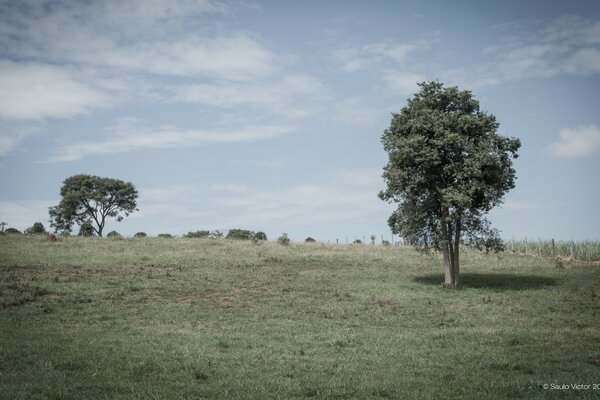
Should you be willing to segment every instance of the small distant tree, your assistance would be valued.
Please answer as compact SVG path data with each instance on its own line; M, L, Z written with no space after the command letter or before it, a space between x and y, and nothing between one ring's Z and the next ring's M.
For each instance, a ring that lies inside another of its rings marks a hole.
M94 236L95 234L94 228L91 222L87 221L84 221L80 226L79 233L78 231L78 236L82 236L87 237Z
M282 233L282 235L277 240L280 245L288 246L291 242L291 241L289 238L287 233Z
M27 235L46 234L47 234L46 230L44 226L41 222L36 222L30 227L28 228L23 232Z
M147 237L147 234L144 232L138 232L134 234L134 237L137 238L143 238Z
M10 227L4 230L5 235L6 234L9 234L18 235L22 234L22 232L15 228Z
M62 199L57 206L50 207L49 212L52 226L56 232L63 231L70 232L74 224L83 224L87 222L93 223L93 231L101 237L107 218L116 218L119 222L133 212L137 211L136 204L138 193L135 187L132 183L109 178L80 174L68 178L64 181L60 192Z
M360 244L364 243L359 239L357 239L353 241L353 244Z
M254 236L254 240L261 241L265 241L267 240L267 236L264 232L260 231L258 232L256 232Z
M112 230L114 231L109 232L106 236L109 238L122 238L122 235L116 231Z
M446 287L455 288L459 286L459 247L461 242L487 248L496 246L500 243L498 231L491 228L485 216L490 210L501 203L505 193L515 186L515 171L512 167L512 160L516 158L520 143L518 139L501 136L496 132L499 126L495 117L480 110L479 104L470 91L461 91L456 87L445 88L440 82L426 82L419 84L420 90L398 114L393 114L391 124L382 137L383 146L389 157L388 163L384 168L383 177L388 187L379 194L382 200L399 204L387 221L393 232L403 237L408 243L425 250L434 249L442 251Z
M371 241L371 244L374 245L375 245L376 236L375 235L371 235L370 237Z
M239 229L230 229L227 234L226 239L247 240L253 240L255 235L254 231Z
M157 237L162 238L166 238L170 239L174 236L168 233L161 233L160 235L159 233Z
M307 237L305 240L305 243L313 243L317 241L315 239L311 237Z

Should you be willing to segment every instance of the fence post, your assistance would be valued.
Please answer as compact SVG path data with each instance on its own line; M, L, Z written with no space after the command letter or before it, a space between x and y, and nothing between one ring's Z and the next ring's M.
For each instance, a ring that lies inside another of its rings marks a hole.
M573 245L574 245L573 241L571 241L570 246L570 257L573 261L574 257L574 252Z

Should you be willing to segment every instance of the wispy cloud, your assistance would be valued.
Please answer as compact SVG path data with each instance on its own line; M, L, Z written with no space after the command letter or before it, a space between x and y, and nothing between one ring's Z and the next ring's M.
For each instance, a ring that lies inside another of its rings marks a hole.
M410 95L418 91L418 86L417 84L426 80L425 75L416 73L412 73L400 71L389 71L384 74L384 79L388 84L390 88L398 95Z
M240 82L220 81L213 83L198 83L178 85L171 88L174 101L190 102L228 109L241 106L259 107L265 113L272 113L291 118L304 117L311 113L318 111L318 105L323 103L328 96L322 83L317 79L309 75L297 74L289 74L257 82Z
M108 101L108 97L103 91L80 80L72 70L48 65L32 63L19 63L0 60L0 119L19 120L39 120L47 118L66 118L86 113L92 109L104 106Z
M431 39L417 41L413 43L403 43L383 42L359 45L357 44L346 44L339 47L333 54L335 58L338 62L342 71L350 73L356 73L381 64L388 63L398 64L403 62L410 53L418 49L422 49L430 47L436 40Z
M10 200L0 201L0 221L7 223L9 227L15 227L20 230L22 230L33 225L34 222L41 222L49 229L49 218L48 209L50 206L58 204L58 200L49 200L25 199L23 200Z
M582 125L575 128L566 128L561 130L559 136L559 141L549 144L546 149L554 156L560 158L577 158L590 156L600 154L600 128L593 124L586 126Z
M205 13L222 11L223 7L212 1L133 1L83 2L76 1L54 2L41 2L27 1L23 4L3 3L0 8L2 28L0 42L8 56L32 59L38 62L69 63L95 67L110 68L133 72L142 72L163 75L195 76L200 75L232 80L245 80L270 74L278 68L277 57L246 32L230 32L226 34L211 34L205 29L193 29L194 34L187 30L193 18Z
M341 63L341 70L351 73L360 71L381 63L387 60L392 61L399 62L405 59L409 52L419 47L414 44L404 44L376 43L372 44L354 46L348 45L337 49L334 53L335 58Z
M169 219L172 227L183 231L191 229L198 229L194 225L206 228L230 228L237 227L278 231L335 222L364 221L376 215L388 213L390 206L380 201L376 195L382 184L379 169L364 169L327 174L321 182L304 182L275 188L269 187L232 184L203 185L197 187L188 185L154 189L140 189L139 212L135 219L148 219L161 215ZM166 198L164 193L172 193Z
M261 126L248 126L241 128L229 130L217 130L207 131L167 129L157 130L138 129L132 132L123 132L108 139L97 141L85 141L68 145L60 149L57 155L50 160L50 162L79 160L90 155L111 154L143 149L156 149L177 148L222 143L247 142L271 138L291 132L294 129L288 126L268 125Z
M504 82L532 78L547 78L562 74L582 76L600 73L600 20L596 17L585 17L570 15L565 15L550 21L532 23L528 26L520 26L520 30L529 28L529 32L516 37L509 35L499 42L483 50L482 54L491 58L476 67L469 66L458 69L440 71L440 75L446 80L470 87L493 86ZM505 26L500 29L509 29Z

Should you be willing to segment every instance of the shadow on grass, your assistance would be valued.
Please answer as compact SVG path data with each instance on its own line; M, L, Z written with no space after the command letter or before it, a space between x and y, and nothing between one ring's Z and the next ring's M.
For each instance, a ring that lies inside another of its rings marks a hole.
M469 288L483 288L499 290L517 290L540 289L544 287L556 285L556 280L548 277L532 275L500 274L491 273L487 274L475 273L465 273L460 275L460 287L464 289ZM429 275L418 276L413 279L416 282L431 285L441 285L444 281L444 276L441 274L427 274Z

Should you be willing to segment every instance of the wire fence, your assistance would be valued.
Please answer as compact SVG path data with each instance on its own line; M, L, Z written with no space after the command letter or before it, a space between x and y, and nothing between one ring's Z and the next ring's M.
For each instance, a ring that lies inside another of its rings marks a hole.
M583 261L600 261L600 241L558 241L553 239L547 240L538 239L532 240L526 238L522 240L513 240L505 241L505 251L516 254L522 254L553 258L557 257ZM345 244L398 245L406 245L400 236L386 234L375 235L345 236L341 238L337 238L333 243L340 244Z
M556 257L569 258L574 260L591 261L600 261L600 241L568 241L542 240L540 239L532 241L526 238L523 240L511 240L506 243L506 251L514 253L534 255L545 257Z

